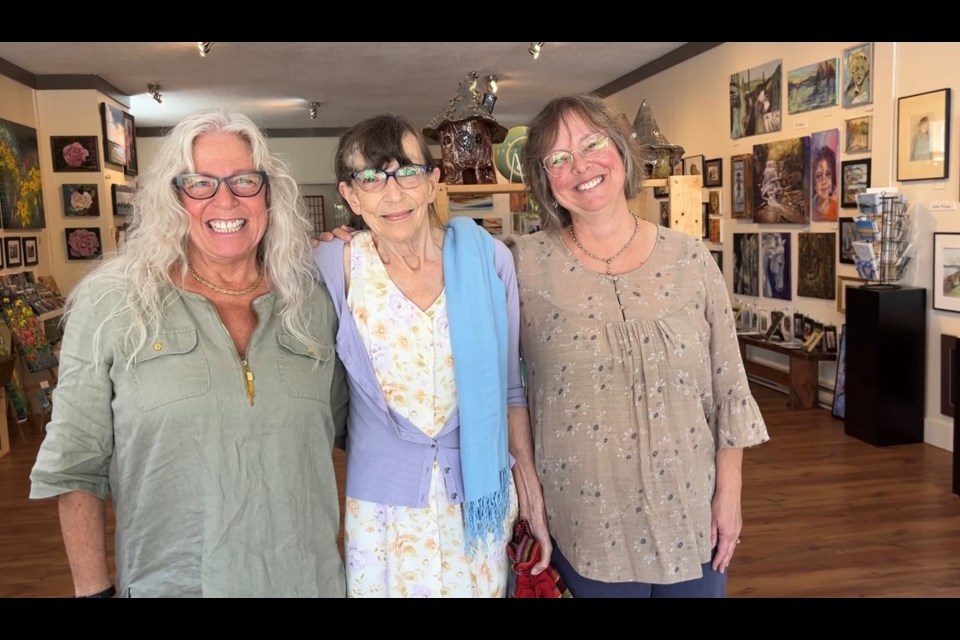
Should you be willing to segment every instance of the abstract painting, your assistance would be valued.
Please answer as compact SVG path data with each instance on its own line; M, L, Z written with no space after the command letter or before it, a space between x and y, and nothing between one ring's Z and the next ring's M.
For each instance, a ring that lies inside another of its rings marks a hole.
M836 233L832 232L825 233L799 233L798 272L797 296L834 300L836 283Z
M796 69L788 71L787 89L788 113L793 114L807 111L835 106L838 100L837 85L837 73L839 59L835 57Z
M43 204L37 136L35 129L9 121L0 119L0 213L2 213L2 228L7 229L45 229L45 218Z
M731 74L729 87L731 139L737 139L749 136L781 131L782 60L775 60L748 70Z
M734 251L734 294L759 296L759 233L734 233L733 237Z
M753 222L758 223L775 223L808 224L810 220L810 137L802 137L753 146Z

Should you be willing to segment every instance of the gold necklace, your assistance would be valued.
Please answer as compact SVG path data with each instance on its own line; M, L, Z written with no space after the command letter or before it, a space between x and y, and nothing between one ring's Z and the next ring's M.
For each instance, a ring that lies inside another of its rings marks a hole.
M235 296L244 295L253 291L259 287L263 280L265 272L261 264L256 280L248 287L238 290L228 289L214 284L201 277L188 263L188 270L191 276L199 283L213 290L226 295Z
M569 232L574 243L584 254L593 259L605 263L607 268L606 275L612 275L611 266L612 262L624 253L625 250L631 245L637 234L639 227L639 218L630 212L634 219L635 226L632 234L623 247L615 254L608 258L602 258L586 250L580 243L575 236L572 222L569 231Z

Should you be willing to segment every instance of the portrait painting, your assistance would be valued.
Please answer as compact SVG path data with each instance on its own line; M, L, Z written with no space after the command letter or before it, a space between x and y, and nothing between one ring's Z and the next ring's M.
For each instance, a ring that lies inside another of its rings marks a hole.
M949 162L951 89L947 88L935 91L899 98L897 118L897 179L901 181L937 179L944 179L948 176Z
M795 138L753 146L753 221L757 223L806 224L810 222L810 137Z
M781 131L782 60L775 60L765 64L731 75L729 88L730 106L730 130L732 139Z
M98 136L52 136L51 141L53 168L53 172L100 172L100 165L98 143Z
M843 51L843 68L842 77L843 94L842 104L843 108L857 107L873 103L872 87L873 42L853 46Z
M845 153L850 154L863 153L871 150L871 138L872 116L864 116L845 120Z
M731 157L731 218L753 218L752 201L753 190L752 183L752 162L753 158L752 154L746 154Z
M763 232L761 236L761 246L763 281L763 297L786 300L792 300L791 271L791 245L789 232Z
M839 168L839 128L811 134L811 165L810 174L811 178L810 191L812 195L811 200L811 219L818 222L829 221L836 221L839 216L839 193L840 189Z
M37 134L35 129L11 121L0 119L0 217L3 229L45 229L45 221Z
M788 113L793 114L835 106L838 100L837 84L838 58L834 57L823 61L788 71L787 90Z
M722 158L716 158L714 159L709 159L704 161L704 176L703 187L717 187L722 186Z
M803 297L817 298L831 300L835 300L835 292L836 234L832 232L806 232L799 234L798 259L798 272L797 295Z
M734 272L733 277L734 293L741 295L759 296L759 266L760 254L758 233L733 233L734 255Z

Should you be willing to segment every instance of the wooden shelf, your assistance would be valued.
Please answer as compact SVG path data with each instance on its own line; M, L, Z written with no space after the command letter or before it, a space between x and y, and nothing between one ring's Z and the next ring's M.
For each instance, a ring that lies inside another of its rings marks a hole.
M521 193L527 190L527 185L520 183L472 184L465 185L440 183L436 203L437 209L442 221L445 222L450 217L449 200L449 195L487 195ZM503 233L509 233L511 229L512 212L495 214L487 211L478 211L476 217L498 217L502 219L502 225ZM471 212L464 212L464 216Z

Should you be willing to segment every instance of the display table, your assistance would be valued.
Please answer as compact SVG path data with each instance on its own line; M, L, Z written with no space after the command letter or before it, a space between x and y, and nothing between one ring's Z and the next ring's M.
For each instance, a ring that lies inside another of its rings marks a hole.
M742 358L747 374L756 376L789 388L788 406L792 409L802 410L815 408L817 404L817 396L819 384L819 361L836 361L838 354L818 351L808 352L801 348L793 349L774 342L768 342L758 335L739 335L738 339ZM747 346L765 350L789 356L789 372L747 359Z

